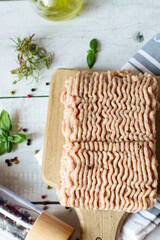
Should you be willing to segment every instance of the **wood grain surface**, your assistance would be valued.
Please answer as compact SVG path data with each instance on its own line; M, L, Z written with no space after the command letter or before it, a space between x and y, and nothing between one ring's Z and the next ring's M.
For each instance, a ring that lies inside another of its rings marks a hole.
M43 158L42 167L42 178L45 183L56 188L59 184L60 178L60 160L62 152L62 147L64 143L64 138L61 131L61 125L63 117L63 105L60 101L60 96L64 87L64 83L66 79L70 76L74 75L78 70L74 69L57 69L53 74L51 83L48 109L46 127L44 146ZM92 211L81 209L76 209L77 213L79 217L82 231L82 240L93 240L97 238L95 237L100 237L105 240L115 240L118 225L123 222L122 216L125 217L124 212L106 211ZM158 111L156 120L157 124L157 145L158 145L160 138L160 129L159 125L160 119L160 111ZM160 148L157 146L157 156L159 162ZM90 70L80 70L82 73ZM157 77L158 82L160 86L160 78Z
M29 232L26 238L26 240L65 240L69 240L74 231L74 228L67 224L61 221L61 220L45 211L38 217L33 226Z
M54 69L61 67L72 68L87 68L86 53L89 46L89 41L93 38L97 38L101 44L94 69L119 69L131 57L151 38L160 30L160 16L159 12L160 6L160 1L149 0L145 1L135 0L106 0L85 0L84 7L77 17L67 21L57 23L48 21L38 16L33 10L29 1L0 1L0 20L1 24L0 39L0 77L1 81L0 96L0 110L5 109L10 113L13 120L14 134L19 126L29 128L28 132L32 140L32 145L26 148L26 143L22 143L9 154L5 154L0 157L0 183L20 195L31 201L41 201L41 195L46 194L48 200L55 201L59 201L54 189L48 191L40 176L40 167L35 157L34 150L42 148L45 126L49 87L45 85L45 81L50 81L50 77ZM10 74L10 70L17 67L15 50L14 45L10 39L17 36L24 37L35 32L38 43L42 46L46 48L48 52L52 52L54 56L53 62L50 69L42 73L39 83L28 84L26 80L16 85L12 85L12 81L16 79ZM5 159L14 157L18 156L20 160L20 164L9 168L4 164ZM65 209L61 212L63 208L59 209L56 205L50 205L48 210L55 214L52 208L57 209L57 213L63 221L65 214ZM160 226L146 240L159 240L160 232ZM37 88L33 99L26 99L26 95L31 93L30 90L33 87ZM139 31L145 39L136 39L138 32ZM9 95L12 90L16 91L14 96ZM158 138L157 146L160 142ZM157 150L160 152L159 145Z

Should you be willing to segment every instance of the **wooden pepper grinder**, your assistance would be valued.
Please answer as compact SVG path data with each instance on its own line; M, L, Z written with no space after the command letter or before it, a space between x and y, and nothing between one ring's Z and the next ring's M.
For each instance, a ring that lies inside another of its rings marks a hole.
M0 224L0 237L2 232L4 237L1 239L9 239L12 234L12 239L17 239L17 238L25 240L69 240L74 230L74 228L60 220L56 217L41 209L37 207L23 198L14 193L8 189L0 185Z
M48 213L49 212L44 211L38 218L35 222L33 226L28 234L26 238L26 240L69 240L74 230L74 228L55 217Z

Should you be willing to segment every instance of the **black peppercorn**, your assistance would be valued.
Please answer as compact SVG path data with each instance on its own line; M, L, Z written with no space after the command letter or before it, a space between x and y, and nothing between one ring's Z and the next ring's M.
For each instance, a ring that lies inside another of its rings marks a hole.
M36 91L36 88L32 88L31 90L32 92Z

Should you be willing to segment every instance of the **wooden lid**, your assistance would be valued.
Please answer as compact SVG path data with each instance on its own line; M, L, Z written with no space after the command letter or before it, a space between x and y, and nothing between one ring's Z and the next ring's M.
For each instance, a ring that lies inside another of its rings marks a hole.
M72 234L74 230L74 228L60 220L56 217L44 211L38 218L35 222L33 226L28 234L26 238L26 240L37 240L35 239L42 240L68 240Z

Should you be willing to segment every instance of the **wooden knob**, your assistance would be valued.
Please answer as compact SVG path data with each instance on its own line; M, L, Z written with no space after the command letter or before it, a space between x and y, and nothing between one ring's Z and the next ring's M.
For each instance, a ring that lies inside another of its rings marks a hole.
M37 240L35 239L42 240L68 240L72 234L74 230L74 228L60 220L56 217L53 216L47 212L44 211L39 217L36 221L28 234L26 238L26 240Z

